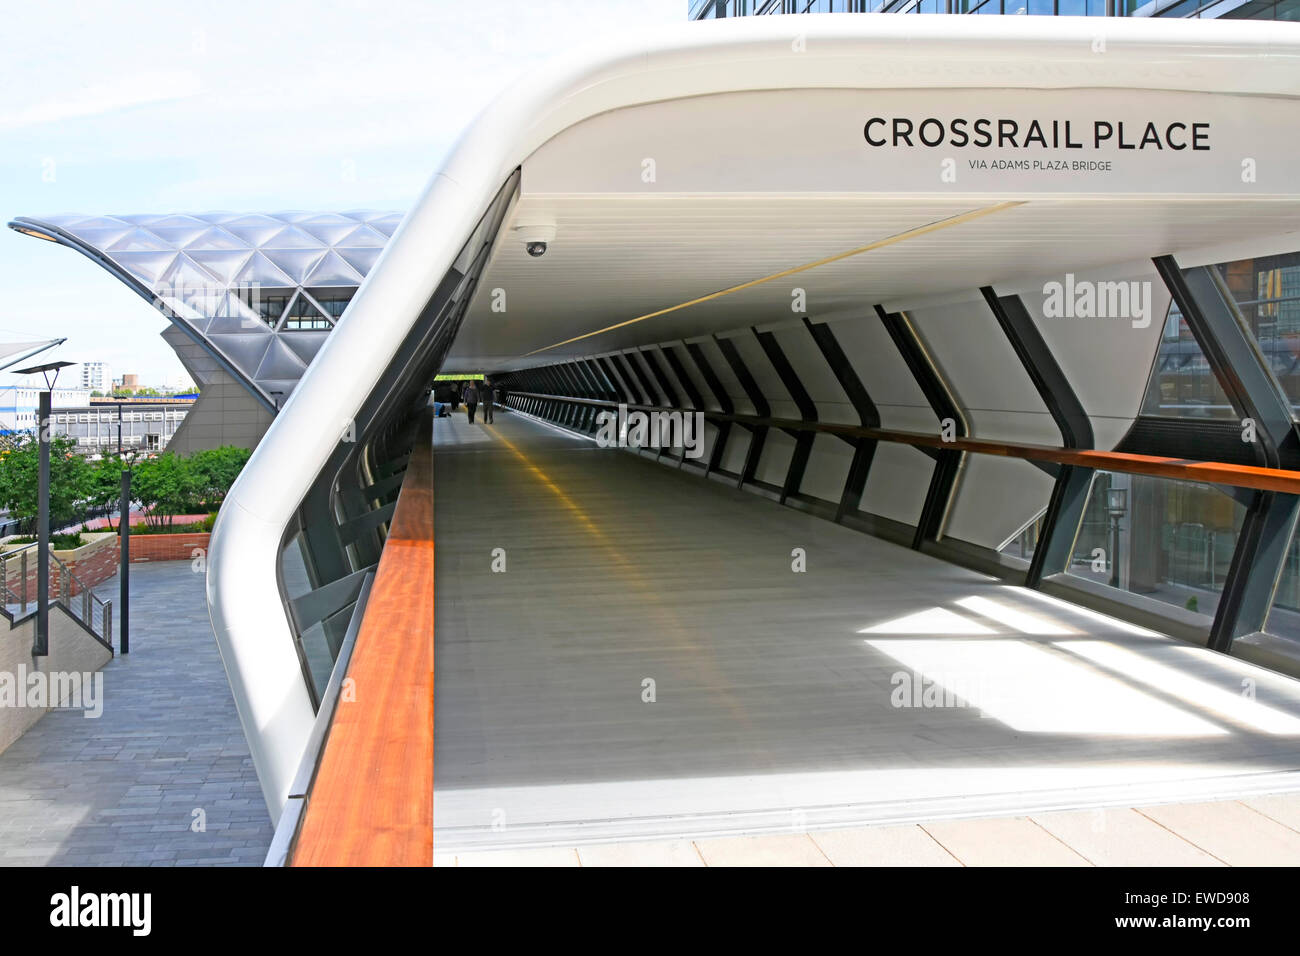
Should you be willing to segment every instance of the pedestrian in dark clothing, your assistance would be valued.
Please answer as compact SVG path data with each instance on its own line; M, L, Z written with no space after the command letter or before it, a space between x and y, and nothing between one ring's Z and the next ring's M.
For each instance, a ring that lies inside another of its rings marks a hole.
M493 423L494 399L494 386L485 379L481 393L481 399L484 403L483 414L483 421L488 424Z
M467 407L468 423L473 424L478 404L479 398L476 382L471 381L466 384L462 397Z

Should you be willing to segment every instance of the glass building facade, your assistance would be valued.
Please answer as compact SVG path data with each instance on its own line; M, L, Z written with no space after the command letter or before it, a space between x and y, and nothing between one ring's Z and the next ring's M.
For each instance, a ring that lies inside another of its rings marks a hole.
M885 13L1143 17L1150 16L1251 19L1300 20L1300 0L1148 0L1144 3L1137 0L691 0L688 9L690 19L697 20L740 16L806 13Z

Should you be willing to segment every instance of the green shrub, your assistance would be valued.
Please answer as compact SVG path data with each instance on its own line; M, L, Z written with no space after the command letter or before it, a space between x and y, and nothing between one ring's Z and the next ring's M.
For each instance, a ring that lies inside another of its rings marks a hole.
M204 522L176 524L153 524L133 525L131 529L131 536L166 534L184 534L203 533L211 530L204 527Z
M0 505L21 521L26 530L33 532L38 511L39 442L34 431L9 437L0 453ZM90 486L90 468L84 457L76 452L76 441L66 436L54 436L50 443L50 518L52 526L67 525L79 511L81 503L86 500Z
M83 538L81 532L71 532L73 533L53 534L50 537L51 548L55 550L70 550L81 547L88 543ZM34 544L37 540L34 536L26 535L8 539L7 544Z

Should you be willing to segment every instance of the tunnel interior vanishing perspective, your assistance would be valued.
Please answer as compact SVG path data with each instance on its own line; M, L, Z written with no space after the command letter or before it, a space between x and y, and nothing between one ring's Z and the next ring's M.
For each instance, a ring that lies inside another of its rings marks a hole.
M1083 23L961 23L828 16L800 26L806 46L796 54L780 18L700 24L560 63L504 95L472 126L348 303L228 498L213 539L208 585L215 629L285 857L352 861L385 846L409 863L438 847L497 847L813 827L1296 789L1300 755L1300 567L1295 539L1300 491L1295 289L1300 279L1300 191L1294 173L1300 44L1265 25L1123 22L1100 64ZM872 141L873 117L936 117L1091 130L1101 120L1133 131L1196 116L1195 149L1128 149L1116 138L1025 145ZM434 415L477 377L487 378L480 417Z

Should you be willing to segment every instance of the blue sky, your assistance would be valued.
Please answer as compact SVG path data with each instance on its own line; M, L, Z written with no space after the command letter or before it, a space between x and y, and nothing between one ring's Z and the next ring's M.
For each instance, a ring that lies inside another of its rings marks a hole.
M687 0L496 0L490 3L444 0L366 2L274 0L189 4L135 0L114 4L55 2L8 9L0 75L0 223L21 215L374 208L406 211L462 130L493 95L532 65L572 46L651 25L685 20ZM1 229L0 234L0 342L67 336L57 358L109 361L115 373L137 371L146 383L162 383L182 375L182 368L158 335L167 323L146 303L76 252ZM15 380L0 372L0 385Z

